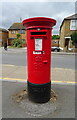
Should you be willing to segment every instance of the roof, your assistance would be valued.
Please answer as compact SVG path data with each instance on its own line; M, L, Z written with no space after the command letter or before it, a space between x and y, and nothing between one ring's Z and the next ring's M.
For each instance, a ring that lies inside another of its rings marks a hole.
M60 31L61 29L61 28L65 20L77 20L77 14L74 14L65 18L64 19L62 22L61 26L60 27Z
M66 20L76 20L77 18L77 14L76 14L69 16L63 19Z
M3 28L0 28L0 31L3 32L7 32L9 31Z
M12 26L7 30L19 30L20 29L25 30L25 28L22 23L13 23Z

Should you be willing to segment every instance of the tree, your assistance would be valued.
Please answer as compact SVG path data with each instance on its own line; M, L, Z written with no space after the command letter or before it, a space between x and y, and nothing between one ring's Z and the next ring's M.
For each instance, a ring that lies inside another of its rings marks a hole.
M58 35L53 35L52 38L52 40L59 39L60 39L60 36Z
M75 47L76 49L77 47L77 32L75 32L71 34L71 37L72 43Z
M19 39L21 35L18 33L17 35L17 39Z
M23 41L24 40L19 39L21 35L18 33L17 36L17 38L13 40L12 41L12 46L14 47L18 47L18 48L22 47Z

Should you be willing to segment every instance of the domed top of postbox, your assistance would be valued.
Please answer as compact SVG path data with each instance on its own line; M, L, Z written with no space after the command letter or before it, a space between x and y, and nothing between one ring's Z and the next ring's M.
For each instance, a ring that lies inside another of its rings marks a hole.
M21 23L27 28L25 29L36 28L51 28L56 24L56 20L50 18L42 17L35 17L33 18L26 19Z

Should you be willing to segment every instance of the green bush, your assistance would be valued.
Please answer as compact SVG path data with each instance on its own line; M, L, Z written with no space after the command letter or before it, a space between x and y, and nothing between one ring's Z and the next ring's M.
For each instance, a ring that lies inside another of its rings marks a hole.
M59 39L60 39L60 36L58 35L53 35L52 38L52 40Z
M22 46L20 43L17 47L17 48L21 48Z
M75 32L71 34L71 37L72 43L77 49L77 32Z
M22 40L22 44L25 44L26 42Z
M18 48L22 47L22 42L24 42L20 39L16 39L12 40L12 46L14 47L18 47Z

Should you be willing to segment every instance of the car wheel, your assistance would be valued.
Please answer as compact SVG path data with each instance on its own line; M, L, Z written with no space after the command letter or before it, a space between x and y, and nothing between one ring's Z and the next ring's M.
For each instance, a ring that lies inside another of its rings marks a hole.
M58 52L60 52L59 48L57 51Z

